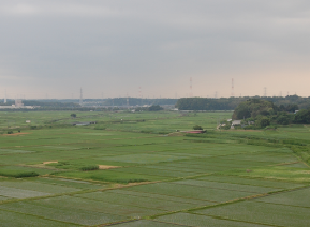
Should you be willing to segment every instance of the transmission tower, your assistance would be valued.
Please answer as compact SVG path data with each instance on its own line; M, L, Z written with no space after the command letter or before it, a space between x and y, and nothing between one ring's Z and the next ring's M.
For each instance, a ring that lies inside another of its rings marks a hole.
M192 77L190 77L190 98L193 98L192 87Z
M231 96L234 97L234 78L232 78L232 91Z
M83 104L83 91L81 86L80 90L80 94L79 105L82 106Z
M129 102L129 96L127 92L127 105L128 109L130 109Z
M141 100L141 106L143 106L143 98L142 91L142 87L139 87L138 92L138 98L142 99Z

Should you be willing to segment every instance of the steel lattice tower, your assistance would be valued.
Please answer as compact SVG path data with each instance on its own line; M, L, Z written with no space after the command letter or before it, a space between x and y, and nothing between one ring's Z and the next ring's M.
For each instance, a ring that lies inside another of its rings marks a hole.
M83 104L83 91L81 86L80 90L80 94L79 105L82 106Z

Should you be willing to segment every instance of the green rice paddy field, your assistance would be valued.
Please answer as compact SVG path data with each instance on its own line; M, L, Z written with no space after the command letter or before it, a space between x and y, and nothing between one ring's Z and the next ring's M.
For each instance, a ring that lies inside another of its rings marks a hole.
M246 131L242 130L217 131L217 123L219 119L231 118L231 112L181 114L167 111L155 112L117 113L105 111L83 112L58 111L8 112L0 111L0 195L0 226L29 227L44 226L103 226L110 225L122 227L148 226L153 227L201 226L216 227L264 227L268 226L285 227L310 227L310 126L288 127L276 130ZM191 135L177 131L191 130L194 125L201 125L208 133L201 135ZM70 126L72 121L97 121L98 124L87 126ZM75 120L69 116L73 113L78 114ZM12 130L14 134L7 134Z

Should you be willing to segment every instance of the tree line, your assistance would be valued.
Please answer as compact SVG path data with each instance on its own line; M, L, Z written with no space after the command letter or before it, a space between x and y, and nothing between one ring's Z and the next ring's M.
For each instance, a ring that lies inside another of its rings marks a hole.
M290 105L286 106L282 105L278 106L274 103L270 101L265 100L253 99L248 100L240 103L236 108L232 117L234 119L245 120L245 122L251 121L255 121L255 126L259 128L265 128L266 126L273 125L304 124L310 124L310 106L308 109L304 109L298 110L298 105Z
M242 98L225 98L217 99L195 98L184 98L178 100L175 106L180 110L233 110L241 103L251 98L246 96ZM284 110L289 111L293 111L297 107L300 109L305 109L310 108L310 98L303 98L297 95L288 95L284 97L265 97L255 96L255 99L260 100L264 100L272 102Z

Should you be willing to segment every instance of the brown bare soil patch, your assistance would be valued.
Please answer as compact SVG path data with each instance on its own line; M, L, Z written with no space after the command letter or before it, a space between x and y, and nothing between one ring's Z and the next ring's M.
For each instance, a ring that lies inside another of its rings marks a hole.
M160 181L155 181L157 182L142 182L134 183L130 183L127 185L126 186L130 187L131 186L144 185L151 184L160 183Z
M184 135L180 132L172 132L174 133L169 133L168 136L182 136Z
M57 169L55 168L50 166L46 166L47 164L58 163L58 161L51 161L47 162L43 162L42 164L28 165L23 165L21 166L33 167L37 168L50 169Z
M99 165L99 169L108 169L119 168L122 166L115 166L103 165Z
M43 162L43 165L49 164L58 163L58 161L52 161L48 162Z
M32 134L30 133L15 133L13 134L3 134L3 136L14 136L21 135Z

